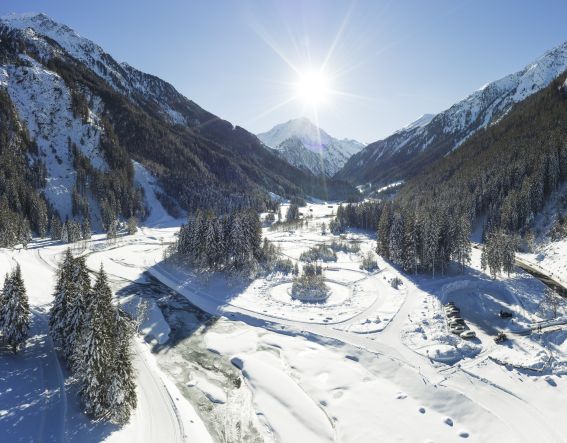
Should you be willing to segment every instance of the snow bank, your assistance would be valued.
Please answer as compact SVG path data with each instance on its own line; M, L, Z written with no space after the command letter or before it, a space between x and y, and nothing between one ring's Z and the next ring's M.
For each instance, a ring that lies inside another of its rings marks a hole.
M151 341L155 342L160 345L165 343L169 340L170 328L161 311L154 300L150 299L143 299L134 295L119 299L119 302L125 310L135 318L140 318L141 322L139 328L139 332L141 333Z

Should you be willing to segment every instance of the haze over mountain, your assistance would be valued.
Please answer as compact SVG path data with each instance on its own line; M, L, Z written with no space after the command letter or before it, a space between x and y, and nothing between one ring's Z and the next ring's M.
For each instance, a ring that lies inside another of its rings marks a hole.
M420 172L427 166L460 146L467 138L480 129L485 128L497 121L510 110L512 106L545 87L559 75L567 69L567 42L547 52L521 70L486 85L432 118L419 119L416 124L411 124L399 130L387 138L372 143L359 153L350 158L343 168L338 172L337 176L356 184L371 183L382 185L408 178Z
M364 144L352 139L336 139L314 124L307 117L301 117L275 126L268 131L257 135L260 140L267 146L275 150L292 165L308 170L317 175L332 176L343 166L350 157L364 148Z

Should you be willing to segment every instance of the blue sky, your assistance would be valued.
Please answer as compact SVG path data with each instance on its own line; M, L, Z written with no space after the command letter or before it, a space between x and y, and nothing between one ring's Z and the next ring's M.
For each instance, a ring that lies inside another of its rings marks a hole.
M169 81L184 94L208 110L254 132L261 132L278 123L303 115L318 119L320 126L332 135L370 142L384 137L425 113L439 112L484 84L521 68L547 50L567 39L567 1L459 1L453 0L401 1L361 0L352 2L329 0L186 1L102 0L87 2L73 0L1 0L0 14L11 12L43 12L75 29L78 33L98 43L117 59ZM316 70L327 59L326 70L333 88L343 94L332 95L326 103L317 107L316 115L299 100L288 100L295 94L291 85L310 65Z

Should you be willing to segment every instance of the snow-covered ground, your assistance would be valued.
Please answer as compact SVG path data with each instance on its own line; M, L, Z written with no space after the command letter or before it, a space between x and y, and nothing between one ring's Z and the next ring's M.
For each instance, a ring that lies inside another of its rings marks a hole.
M163 251L175 237L175 223L156 214L155 225L111 244L96 235L83 252L91 269L104 263L119 301L133 313L139 305L145 307L135 351L140 403L131 423L121 429L90 422L81 414L72 383L63 384L66 375L46 334L46 315L51 299L54 269L66 246L38 240L22 251L0 250L0 273L4 273L17 262L21 264L34 313L33 336L23 354L15 357L4 352L0 353L0 434L12 440L38 441L41 434L48 441L266 441L289 442L454 441L458 440L508 442L527 441L550 442L567 441L565 364L567 353L567 332L558 324L524 335L547 316L537 308L545 287L537 280L521 271L494 281L479 270L479 251L473 250L473 262L464 275L457 273L439 277L407 276L378 258L379 270L370 274L358 268L363 255L376 244L372 238L360 232L349 233L343 240L360 245L360 253L338 253L337 261L326 263L325 275L334 294L323 304L293 302L287 294L288 277L277 275L243 283L215 275L206 277L163 261ZM268 238L282 247L282 254L296 261L303 250L336 237L321 234L320 223L328 223L337 206L320 204L301 209L312 217L300 232L264 231ZM441 305L449 300L455 302L477 339L468 341L449 333ZM505 331L511 339L501 345L492 341L498 331ZM501 308L514 313L512 320L501 320L497 314ZM389 281L396 276L403 280L399 289L393 289Z

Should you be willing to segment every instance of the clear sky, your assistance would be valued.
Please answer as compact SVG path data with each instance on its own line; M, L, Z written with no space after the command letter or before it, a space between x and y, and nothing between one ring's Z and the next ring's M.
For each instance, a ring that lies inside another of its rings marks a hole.
M333 93L317 106L317 116L320 126L332 135L370 142L382 138L426 113L438 113L484 84L519 69L543 53L567 39L567 1L478 0L472 1L442 0L415 1L255 0L209 0L205 1L157 0L1 0L0 15L12 12L43 12L99 44L115 58L169 81L180 91L206 109L253 132L265 131L275 124L304 115L314 119L313 107L293 98L298 90L293 85L310 69L317 72L322 66ZM317 81L306 89L320 86Z

